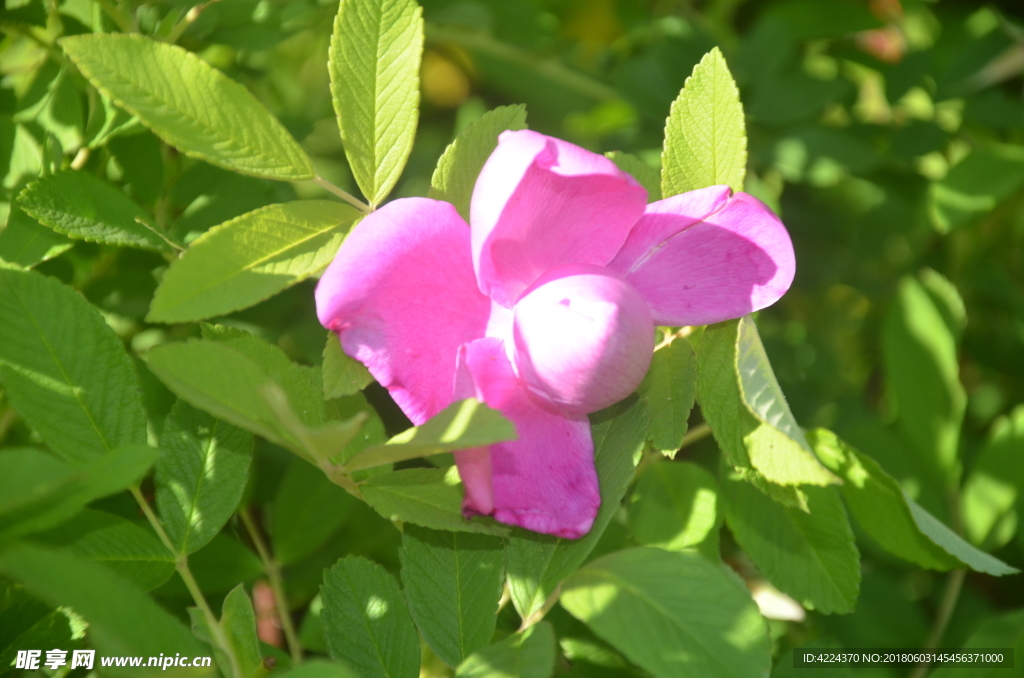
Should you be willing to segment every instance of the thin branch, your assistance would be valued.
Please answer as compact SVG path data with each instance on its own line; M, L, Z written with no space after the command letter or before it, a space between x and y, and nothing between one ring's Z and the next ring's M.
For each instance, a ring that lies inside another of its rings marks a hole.
M194 601L203 613L215 643L228 659L232 674L236 678L244 678L234 650L228 640L222 626L210 607L188 566L187 556L177 550L164 529L160 521L142 494L140 487L136 485L129 488L148 521L164 545L175 558L175 565L176 569L190 593Z
M278 614L290 652L293 664L299 664L303 659L303 649L295 629L283 588L283 581L279 565L263 539L247 507L239 508L238 513L261 559L274 596Z
M927 652L937 648L941 642L956 606L962 589L966 573L964 568L950 573L947 579L939 607L925 646L923 650ZM930 667L930 661L925 661L918 665L909 678L924 678Z
M318 175L312 180L318 185L349 203L364 213L372 212L373 210L369 205L356 198L347 192L325 179Z
M705 423L701 423L688 431L685 435L682 441L679 450L683 449L712 434L712 429Z

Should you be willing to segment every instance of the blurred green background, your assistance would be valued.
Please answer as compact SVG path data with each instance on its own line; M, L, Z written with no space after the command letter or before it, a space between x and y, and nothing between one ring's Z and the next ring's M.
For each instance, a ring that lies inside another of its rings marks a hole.
M1024 408L1024 365L1024 3L947 0L421 0L428 26L422 71L423 111L412 157L393 197L425 195L436 159L457 132L495 105L525 102L530 127L601 152L625 150L658 167L665 117L694 64L714 45L721 46L740 88L749 135L748 190L778 211L792 234L799 266L789 295L757 317L762 336L790 405L803 427L827 426L875 458L926 508L1007 563L1024 568L1024 533L1016 523L1024 503ZM112 24L93 0L7 0L0 55L0 257L54 275L81 290L136 352L196 328L151 326L142 321L165 261L156 254L69 242L10 205L20 188L49 168L67 164L105 174L185 241L230 218L275 201L326 195L314 184L283 184L236 175L179 155L147 131L103 110L51 41ZM208 3L178 41L253 90L314 156L320 174L354 194L328 92L327 49L337 2L309 0L224 0ZM293 503L338 502L329 521L306 519L320 537L294 547L286 579L296 609L310 604L324 568L345 553L366 553L394 569L399 533L289 454L261 442L250 495L257 504L294 493ZM923 645L946 575L918 571L891 558L863 538L864 580L856 614L773 624L779 650L802 643L910 647ZM899 320L914 311L897 293L901 284L928 292L958 338L957 357L966 406L953 472L917 450L894 393L900 378L927 400L931 385L900 357ZM312 282L227 319L277 343L299 362L319 363L325 335L313 315ZM959 646L991 615L1024 607L1022 577L993 578L970 574L943 644ZM224 534L192 560L213 592L260 573L235 540ZM551 617L591 674L624 676L619 657L558 608ZM164 33L193 2L111 2L130 13L142 33ZM152 428L158 428L173 399L139 361ZM32 434L13 417L0 415L0 443L28 442ZM709 437L680 455L715 468L715 444ZM741 572L756 580L751 566L726 537L722 555ZM371 395L393 431L404 425L380 390ZM629 539L624 525L612 523L599 553ZM175 579L156 592L170 602L186 594ZM950 504L949 484L965 483L962 502ZM134 507L113 502L105 509L133 515Z

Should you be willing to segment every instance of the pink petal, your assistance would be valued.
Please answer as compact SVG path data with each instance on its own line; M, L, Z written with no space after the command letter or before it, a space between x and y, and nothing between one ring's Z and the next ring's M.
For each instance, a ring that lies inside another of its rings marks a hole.
M457 351L462 344L485 335L491 303L477 288L471 264L469 229L450 203L420 198L395 200L364 218L352 231L319 282L316 292L317 314L322 325L338 333L345 353L363 362L377 381L387 388L399 406L416 425L421 424L451 403Z
M771 305L787 291L795 275L795 259L791 240L784 226L767 206L744 192L728 197L728 187L716 186L679 195L650 204L621 251L609 267L625 276L647 302L657 325L703 325L734 318Z
M581 537L590 530L600 504L599 485L594 463L589 421L585 415L562 413L542 407L514 374L501 341L495 338L483 338L468 344L460 355L476 386L478 397L512 421L519 439L489 446L490 483L483 477L486 466L478 450L457 453L456 458L466 491L463 507L465 515L493 515L496 520L535 531L572 539Z
M584 414L603 409L632 394L648 372L654 349L654 326L649 308L634 287L619 275L604 268L580 264L567 264L551 270L530 287L514 308L515 364L520 375L533 393L563 410Z
M625 241L632 226L643 214L647 193L633 178L618 169L610 160L563 141L525 130L504 132L478 178L471 202L473 262L481 290L499 304L510 308L525 289L550 268L564 263L582 263L603 266L610 262Z

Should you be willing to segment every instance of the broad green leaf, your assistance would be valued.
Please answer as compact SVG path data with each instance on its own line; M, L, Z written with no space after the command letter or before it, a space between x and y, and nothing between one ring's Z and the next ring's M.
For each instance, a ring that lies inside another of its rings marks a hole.
M890 476L870 457L847 445L830 431L816 428L808 434L822 461L845 480L840 489L847 505L862 529L883 548L897 556L927 569L946 570L960 567L961 563L941 548L920 529L910 508L907 497L898 482Z
M458 666L466 657L489 644L495 629L497 611L504 578L504 561L501 539L491 536L454 532L430 530L407 524L404 528L400 555L402 567L401 576L410 611L420 631L437 656L450 666Z
M84 560L102 563L120 576L132 582L142 590L148 591L165 582L174 572L175 566L174 557L151 530L116 515L87 508L55 528L34 537L33 541Z
M818 461L793 416L774 374L752 318L746 316L740 319L708 326L701 341L701 350L698 359L698 397L704 417L710 425L728 463L737 468L752 468L768 482L780 485L825 485L841 482Z
M138 34L104 33L66 37L60 40L60 45L86 78L103 94L137 117L159 137L185 154L231 170L260 177L289 181L313 179L315 172L310 158L285 129L248 90L195 55L177 46L158 42Z
M330 662L325 660L316 659L310 660L279 674L280 678L360 678L341 662Z
M974 548L949 528L911 499L904 493L904 498L914 520L921 532L927 536L936 544L966 566L974 570L995 576L1001 576L1018 573L1021 571L989 555Z
M192 405L286 447L307 458L315 456L302 442L308 427L313 428L312 436L330 440L335 431L329 422L320 384L319 370L293 364L280 349L240 330L206 326L203 335L217 338L162 345L151 350L146 356L148 366L172 391ZM358 431L346 425L340 433L350 437ZM315 428L327 424L327 431Z
M43 157L42 150L32 133L23 125L17 124L7 115L0 115L0 185L8 189L19 188L23 181L29 180L39 175L43 169Z
M70 460L85 461L107 453L120 445L146 443L146 423L133 366L122 344L95 308L76 292L55 279L32 272L0 268L0 380L13 407L55 452Z
M329 55L331 91L346 156L360 190L372 206L379 205L388 195L400 177L411 150L419 114L419 69L423 44L423 23L421 10L414 0L342 0L335 20Z
M363 678L416 678L419 674L420 659L419 638L396 581L381 566L360 557L349 556L339 561L325 573L321 593L323 603L322 616L325 638L331 657L345 662Z
M92 501L118 492L138 483L157 459L157 451L146 446L128 445L114 450L102 457L83 463L68 473L68 466L44 453L32 449L6 451L0 458L0 469L5 479L0 488L8 490L13 497L5 501L0 514L0 539L6 539L50 528L71 517ZM23 487L13 488L14 483L26 483Z
M18 653L28 648L61 648L69 651L81 648L81 631L72 625L73 613L65 609L52 609L36 600L12 584L5 584L6 591L0 589L5 605L0 615L0 663L0 676L23 675L23 671L15 668ZM45 661L45 652L41 658Z
M898 411L898 422L914 446L923 463L941 469L948 481L953 482L959 473L957 451L961 425L966 405L966 396L960 383L956 341L942 313L922 285L914 277L906 276L900 282L894 304L890 308L884 327L883 352L889 393Z
M171 264L155 293L147 320L155 322L188 322L225 314L251 306L323 270L335 256L352 222L360 214L353 208L337 202L309 200L292 202L264 207L214 227L190 244L188 250Z
M342 349L338 335L329 331L326 345L323 351L323 360L322 369L323 375L324 397L328 399L339 398L357 393L374 381L372 376L363 364L345 354Z
M88 622L90 644L98 650L98 655L141 656L156 656L173 647L175 652L190 656L208 656L211 650L195 639L186 627L162 608L132 583L99 564L76 558L66 553L28 545L20 545L0 552L0 572L24 586L30 593L55 606L68 606ZM215 676L215 669L190 668L180 673L195 676ZM159 672L159 676L172 673Z
M808 608L827 614L852 612L856 606L861 576L860 557L842 502L833 488L806 487L809 513L778 504L739 478L722 478L722 496L726 520L736 540L761 571L775 586Z
M742 191L747 159L746 136L743 110L739 100L739 92L719 49L715 46L693 69L677 99L673 102L666 124L661 176L662 196L669 197L697 189L717 185L728 185L735 191Z
M989 550L1003 546L1012 538L1019 520L1017 505L1024 492L1024 405L1016 407L1008 416L997 418L991 428L991 437L975 458L963 487L961 499L962 514L966 534L973 543Z
M539 622L522 631L484 648L467 658L458 668L455 674L456 678L550 678L554 671L556 655L554 630L548 622Z
M84 135L89 148L97 148L103 146L110 140L119 136L131 134L143 129L139 119L120 108L106 96L98 94L97 101L91 108Z
M648 203L655 202L661 199L661 174L660 170L653 168L637 156L621 151L611 151L604 155L614 162L618 168L634 177L648 192Z
M704 554L717 560L722 513L719 503L717 482L711 474L699 466L688 462L657 463L649 467L640 478L631 496L628 520L630 528L636 540L641 544L673 550L696 547Z
M918 279L922 286L929 296L942 317L954 338L955 342L959 343L967 322L967 313L964 301L951 281L934 270L926 267L918 274Z
M525 619L540 609L562 581L582 564L597 543L612 517L618 510L647 437L649 416L639 397L632 397L590 416L592 437L594 442L596 468L600 483L601 505L590 532L579 540L569 540L519 529L514 530L506 545L507 578L513 602L521 617Z
M367 447L346 462L345 467L352 471L434 454L474 448L516 439L515 427L501 413L475 399L471 398L453 403L420 426L411 428L391 438L386 444Z
M248 478L253 439L250 434L193 407L184 401L178 400L165 421L160 440L161 455L155 469L156 504L166 531L179 555L189 555L205 545L227 522L238 507Z
M697 364L695 354L689 340L678 336L669 344L654 352L651 367L637 391L650 415L650 430L648 438L655 449L673 459L687 431L687 421L696 396Z
M72 240L40 224L25 213L16 203L12 205L6 226L0 232L0 260L24 268L31 268L40 263L56 257L75 245Z
M271 526L272 545L276 560L284 566L299 561L320 548L347 519L356 500L341 488L331 482L319 468L302 459L292 459L274 497Z
M598 559L582 568L566 580L560 599L562 606L587 625L599 636L624 653L631 661L660 678L703 678L707 676L745 678L768 676L771 665L771 647L765 622L745 587L719 566L692 552L671 552L648 547L617 552Z
M1024 153L1019 145L1001 144L987 144L974 151L951 168L949 172L940 180L930 184L928 194L928 211L933 225L941 234L963 227L989 213L1001 202L1013 195L1024 183Z
M487 112L479 119L468 125L446 149L439 160L432 177L428 197L449 202L455 206L461 216L468 224L470 217L470 201L477 178L485 163L497 146L499 134L508 130L522 130L527 128L525 104L498 107Z
M55 231L72 238L94 242L164 252L174 252L175 246L167 236L152 224L152 218L120 190L89 173L76 171L63 171L39 179L28 186L19 194L17 202L26 213Z
M490 519L477 516L470 519L464 518L461 511L463 490L456 466L444 469L411 468L391 472L375 476L360 484L360 489L366 501L382 516L390 520L397 520L433 529L503 535L508 534L508 528Z
M252 602L246 592L243 584L239 584L225 597L222 608L222 616L220 622L229 643L233 651L243 676L255 676L258 669L262 669L262 661L257 633L255 613Z

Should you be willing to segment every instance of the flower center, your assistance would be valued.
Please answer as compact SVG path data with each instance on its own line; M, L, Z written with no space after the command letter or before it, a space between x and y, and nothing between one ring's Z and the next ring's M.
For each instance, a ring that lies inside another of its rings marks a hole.
M516 366L520 376L535 395L567 411L579 413L590 413L604 408L630 395L644 378L652 359L655 328L649 308L633 286L617 274L597 266L569 263L552 269L531 286L515 305L513 331Z

